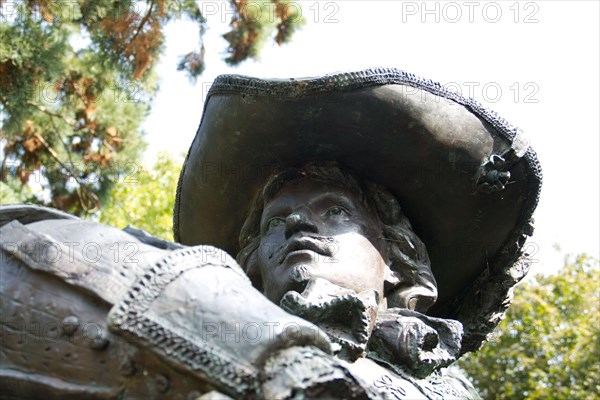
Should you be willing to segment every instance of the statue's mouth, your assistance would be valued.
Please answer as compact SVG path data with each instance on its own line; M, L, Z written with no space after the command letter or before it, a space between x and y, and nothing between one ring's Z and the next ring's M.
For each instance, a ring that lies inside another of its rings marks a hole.
M298 254L309 251L321 256L330 258L334 255L335 243L335 239L331 237L326 237L310 235L310 236L293 237L276 250L273 255L275 257L277 264L281 264L290 254Z

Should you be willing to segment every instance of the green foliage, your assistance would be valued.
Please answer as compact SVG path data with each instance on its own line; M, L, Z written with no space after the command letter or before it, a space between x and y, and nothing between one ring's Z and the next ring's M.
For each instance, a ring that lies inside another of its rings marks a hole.
M584 254L573 257L566 257L564 267L558 274L546 276L538 275L516 288L514 301L493 337L479 352L465 356L459 362L459 366L466 372L484 399L597 399L600 392L600 274L598 260Z
M143 76L133 76L131 65L138 67L121 49L114 52L127 60L123 63L114 63L102 49L109 41L88 34L103 23L90 24L83 11L86 7L103 3L92 1L72 2L66 1L32 0L15 2L3 2L1 19L0 70L2 74L0 89L2 127L0 140L3 146L1 180L7 185L12 178L19 178L25 192L36 184L42 188L32 197L26 196L28 200L80 214L97 209L115 181L119 165L138 158L144 149L140 127L148 108L148 102L157 87L148 62ZM155 54L160 48L139 47L140 54ZM86 44L80 48L76 46L77 42ZM32 182L30 176L36 176L37 182ZM117 2L110 2L114 8Z
M22 188L20 182L15 178L9 175L6 182L0 181L0 204L5 204L28 203L35 201L35 197L32 191L29 187Z
M166 153L160 153L154 167L148 168L132 164L115 185L105 205L99 214L99 221L119 228L123 228L128 225L141 229L166 240L173 241L172 224L172 212L174 205L177 183L180 171L183 163Z
M64 0L0 0L0 144L0 180L14 195L1 197L2 204L16 198L53 206L79 215L98 210L120 178L120 171L131 162L137 162L144 149L141 125L157 87L154 68L164 46L163 28L170 21L186 17L198 24L200 36L198 49L182 57L177 68L195 78L205 70L203 37L206 21L197 2L193 0L145 0ZM276 10L259 18L253 15L254 4L243 0L232 0L215 5L239 11L232 18L227 61L232 65L257 55L263 40L277 30L276 42L286 42L296 27L292 22L299 20L283 0L262 1L260 7ZM39 187L31 196L32 176L43 176L36 183ZM22 189L15 187L15 180L20 180Z

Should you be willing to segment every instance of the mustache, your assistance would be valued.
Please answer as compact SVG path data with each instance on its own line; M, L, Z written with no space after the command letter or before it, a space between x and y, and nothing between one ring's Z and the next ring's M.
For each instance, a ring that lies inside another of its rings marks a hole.
M326 257L332 257L334 254L337 247L337 242L333 237L314 235L303 235L301 236L293 236L277 248L269 255L269 259L274 259L277 264L281 264L290 252L301 250L309 250Z

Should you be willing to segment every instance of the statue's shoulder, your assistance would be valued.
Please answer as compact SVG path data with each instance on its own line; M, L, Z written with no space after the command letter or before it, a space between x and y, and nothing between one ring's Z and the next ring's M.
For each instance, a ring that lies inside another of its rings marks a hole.
M114 304L124 293L142 271L173 249L181 246L152 237L144 232L131 228L123 230L106 225L82 219L51 208L29 205L0 206L0 227L3 261L21 264L32 270L49 274L109 303Z
M0 307L2 339L0 357L0 393L11 398L118 398L122 396L137 398L159 398L174 392L173 398L184 398L190 393L201 393L210 389L208 384L181 372L156 356L152 350L125 340L111 330L107 323L107 316L114 303L118 302L138 276L158 259L163 257L167 250L148 244L147 240L122 230L78 218L50 208L28 205L0 206L0 293L2 300Z

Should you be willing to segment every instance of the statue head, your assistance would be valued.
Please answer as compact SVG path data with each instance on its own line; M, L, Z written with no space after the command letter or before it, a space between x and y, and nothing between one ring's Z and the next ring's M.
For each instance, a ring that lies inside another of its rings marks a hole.
M519 260L527 236L532 232L530 220L539 195L541 176L536 156L519 130L477 102L444 89L442 85L397 69L371 69L312 78L281 80L267 80L231 75L219 76L210 88L197 134L191 146L179 181L174 216L175 239L186 245L211 244L237 256L258 288L276 303L285 291L296 294L315 275L317 283L327 280L338 286L342 283L354 291L367 287L383 295L377 300L384 306L426 311L429 316L459 320L465 327L463 351L475 350L498 323L509 302L511 288L528 270ZM347 209L338 205L322 210L312 201L323 194L346 201L359 210L361 222L345 221ZM373 257L374 268L366 267L354 250L369 246L374 251L360 252ZM344 224L328 223L340 218ZM337 166L322 161L336 160Z
M414 232L395 197L383 187L363 179L333 162L308 164L300 168L290 168L279 170L272 174L258 193L240 234L240 251L237 258L256 286L273 302L279 303L284 294L291 290L301 292L310 279L322 278L336 285L359 293L366 290L376 290L381 306L400 307L424 312L436 301L437 291L435 279L431 271L429 258L424 244Z

